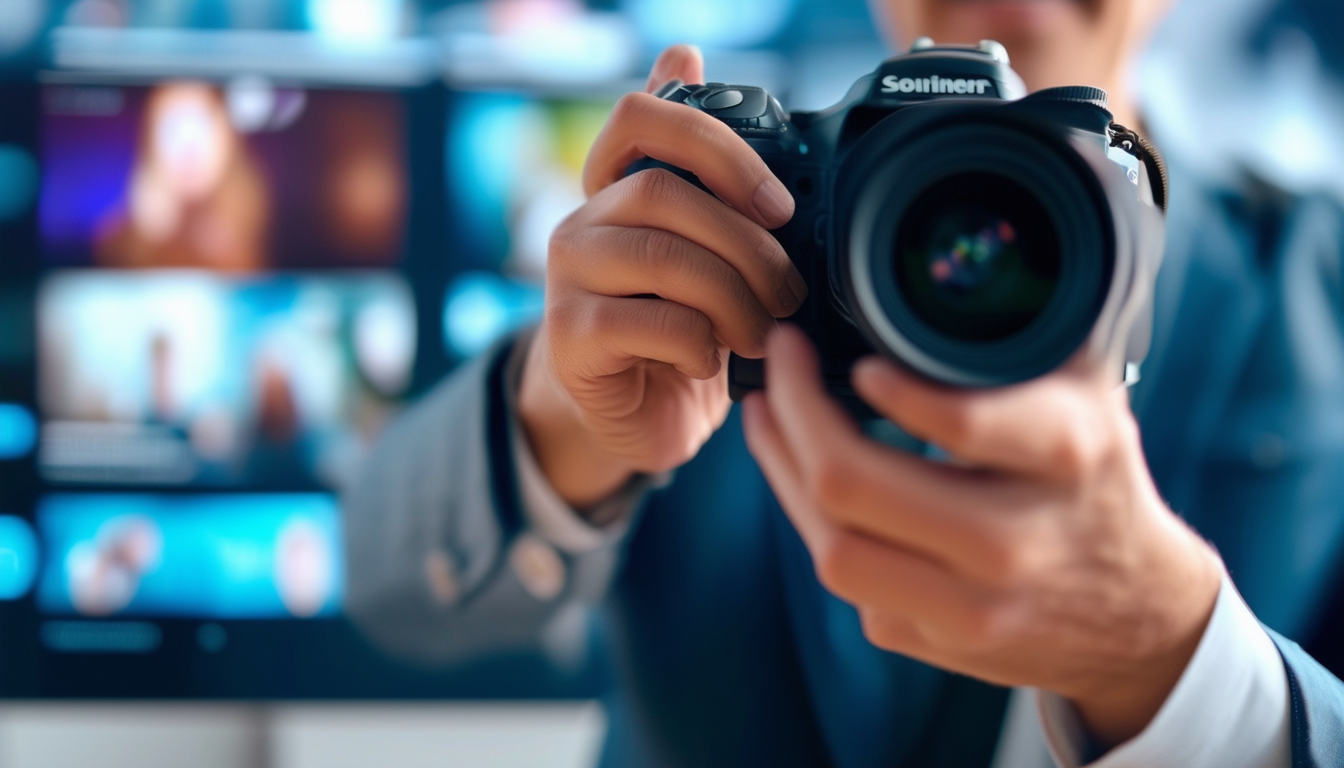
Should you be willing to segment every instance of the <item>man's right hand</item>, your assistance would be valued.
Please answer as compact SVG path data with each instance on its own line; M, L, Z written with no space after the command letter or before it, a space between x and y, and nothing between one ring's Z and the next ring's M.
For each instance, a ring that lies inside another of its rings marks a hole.
M583 174L588 201L559 226L550 240L544 319L525 361L519 401L520 417L540 467L561 497L577 509L590 507L618 490L634 473L667 471L691 459L725 419L730 405L726 383L726 353L759 358L775 320L795 313L806 294L806 284L770 231L793 216L793 198L754 151L718 119L650 94L673 79L703 83L703 61L694 47L674 46L658 57L645 92L622 97L591 150ZM714 196L665 170L650 169L625 177L626 167L641 157L650 157L694 173Z

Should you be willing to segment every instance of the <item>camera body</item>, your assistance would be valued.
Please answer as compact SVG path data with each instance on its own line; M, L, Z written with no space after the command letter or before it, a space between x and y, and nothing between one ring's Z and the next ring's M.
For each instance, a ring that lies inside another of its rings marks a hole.
M1151 291L1164 245L1165 170L1146 142L1112 121L1104 91L1088 87L1057 88L1028 95L999 44L987 41L974 48L937 46L925 39L856 82L842 102L824 111L785 113L774 98L760 88L713 83L704 85L671 84L658 95L703 111L723 121L755 150L795 197L796 213L775 235L809 284L810 295L792 319L817 344L827 385L836 396L854 401L849 372L857 358L877 351L937 382L964 387L1001 386L1034 378L1059 366L1080 351L1117 363L1130 379L1147 350L1151 321ZM732 357L729 388L735 400L764 385L763 361ZM630 168L667 167L698 184L693 175L647 158Z

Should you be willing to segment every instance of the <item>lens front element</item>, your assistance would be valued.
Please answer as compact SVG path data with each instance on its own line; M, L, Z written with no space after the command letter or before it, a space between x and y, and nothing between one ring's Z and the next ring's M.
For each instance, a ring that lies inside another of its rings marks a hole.
M896 231L893 272L903 298L917 318L942 335L964 342L994 342L1009 338L1031 324L1046 309L1058 284L1062 264L1056 228L1041 203L1021 185L1001 175L971 171L945 177L931 184L907 211Z
M846 159L836 197L842 253L834 279L847 319L854 323L874 349L932 379L955 386L1002 386L1034 378L1061 365L1089 336L1108 295L1115 266L1116 241L1108 192L1081 151L1091 151L1052 125L999 108L929 112L930 118L905 120L900 112L869 130Z

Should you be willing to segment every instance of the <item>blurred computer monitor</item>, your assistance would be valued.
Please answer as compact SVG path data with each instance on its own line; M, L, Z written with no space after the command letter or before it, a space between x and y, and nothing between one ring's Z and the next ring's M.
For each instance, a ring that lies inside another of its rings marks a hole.
M527 654L502 655L462 668L427 671L381 655L342 618L344 571L340 497L389 420L454 367L538 315L548 230L582 200L579 176L586 149L604 120L611 98L446 86L439 79L389 84L246 74L57 71L1 88L10 115L0 123L0 148L29 157L37 181L21 213L0 221L7 256L0 265L0 321L14 319L0 355L0 697L405 698L452 696L592 695L593 676L566 674Z

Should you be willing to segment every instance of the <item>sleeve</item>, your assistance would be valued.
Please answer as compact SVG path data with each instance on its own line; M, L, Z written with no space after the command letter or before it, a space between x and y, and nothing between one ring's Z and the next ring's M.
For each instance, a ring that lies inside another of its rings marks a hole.
M1344 682L1317 662L1295 643L1270 630L1269 634L1282 656L1287 674L1290 701L1292 768L1329 768L1339 765L1344 754Z
M508 652L541 652L563 668L578 664L587 652L590 607L604 596L616 574L623 543L646 485L637 479L609 503L629 507L610 511L615 521L605 528L592 527L559 499L536 467L513 415L512 391L529 339L522 336L465 365L394 422L381 437L343 501L347 577L346 614L368 639L395 658L432 665L448 665Z
M1290 714L1289 681L1283 659L1266 630L1260 625L1231 582L1225 575L1212 616L1190 663L1154 719L1142 733L1087 765L1091 768L1290 768ZM1042 692L1039 700L1044 732L1056 763L1063 768L1076 768L1087 761L1089 741L1074 707L1059 695Z

